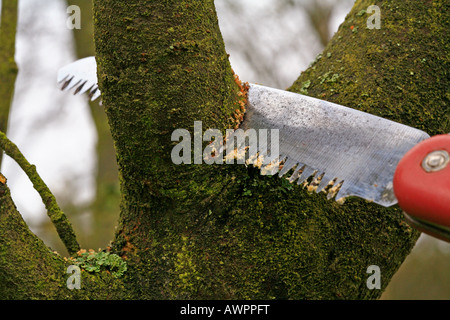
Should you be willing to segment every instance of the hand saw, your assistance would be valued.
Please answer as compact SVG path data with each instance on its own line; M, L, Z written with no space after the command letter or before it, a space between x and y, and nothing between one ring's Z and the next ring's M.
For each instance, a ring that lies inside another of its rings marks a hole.
M430 137L426 132L363 112L326 101L291 92L276 89L250 83L247 97L248 103L244 119L240 127L244 129L279 129L277 169L274 173L281 177L286 176L291 183L307 185L309 190L327 193L329 199L333 198L339 201L351 196L359 197L382 206L388 207L398 204L404 212L406 221L415 228L445 241L450 241L450 135L441 135ZM62 90L69 90L75 88L74 94L82 94L88 91L91 101L99 98L101 94L97 83L97 69L95 57L89 57L74 62L60 69L57 78L58 83L62 83ZM270 147L264 148L270 153Z

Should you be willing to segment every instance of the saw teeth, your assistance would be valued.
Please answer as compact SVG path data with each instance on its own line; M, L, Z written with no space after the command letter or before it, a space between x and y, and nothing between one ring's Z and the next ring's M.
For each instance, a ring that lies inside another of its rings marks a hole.
M98 86L98 81L96 73L97 65L94 57L88 57L79 60L59 69L57 76L57 83L62 84L61 91L68 91L75 87L74 95L81 95L85 93L88 93L90 100L93 101L102 96ZM102 105L101 100L99 105Z
M79 93L83 88L87 82L88 81L84 81L84 82L80 84L74 92L74 95L78 95L76 94Z
M322 178L319 185L316 190L317 193L322 192L327 192L327 189L332 188L330 187L336 182L334 181L338 179L337 178L333 179L325 173ZM331 183L331 186L330 185Z
M94 85L91 89L89 95L88 94L89 98L89 99L93 100L91 101L95 100L94 98L97 91L98 91L98 87Z
M301 165L303 164L298 163L296 168L294 172L289 179L290 184L291 183L293 183L298 179L299 175L301 175L302 174L306 167L306 165Z
M328 190L327 199L329 200L336 196L341 189L344 182L342 179L335 187L334 185ZM337 181L337 180L338 179L334 180Z
M307 179L317 174L317 170L315 170L311 168L306 166L298 180L297 183L299 185L305 182L307 182Z
M78 80L73 76L68 75L63 79L59 82L63 82L61 89L63 91L68 91L75 87L77 87L76 88L73 94L76 95L81 95L87 92L89 92L88 96L91 101L95 100L101 96L101 94L98 88L98 85L89 83L87 80L81 83L82 80Z
M278 176L281 177L287 173L296 166L297 162L289 159L287 160L286 160L287 158L285 157L282 164L282 167L280 167L280 171L278 172Z
M100 97L101 95L101 93L99 89L98 90L98 86L96 86L91 93L92 94L91 99L91 101L93 101ZM100 103L101 104L102 104L101 100Z
M341 204L345 202L345 195L341 195L344 190L342 188L345 180L341 180L336 184L339 180L337 177L333 178L324 172L321 172L301 163L291 160L284 156L271 162L270 164L261 167L261 155L258 154L247 160L247 163L260 168L262 174L269 175L267 174L273 175L277 173L274 169L278 166L279 167L278 174L281 177L293 170L292 174L289 178L285 178L291 183L297 182L298 185L303 185L309 193L317 192L315 193L324 192L327 196L328 200L335 198L338 194L339 198L335 200Z
M91 83L87 81L82 85L83 87L78 89L78 94L80 94L80 95L92 90L92 88L96 85Z
M73 88L78 85L81 81L82 80L77 79L74 77L73 77L68 80L67 85L66 85L64 90L67 91L71 90Z
M314 175L318 177L313 178L312 182L307 186L307 188L308 192L312 192L311 193L315 191L318 192L318 188L325 174L326 173L323 173L319 175L317 175L317 171Z
M62 86L61 89L63 92L66 89L71 82L74 77L72 75L72 77L65 81ZM63 82L67 77L62 80Z
M318 191L325 192L323 193L328 194L330 190L334 185L338 179L336 178L333 179L328 181L328 183L320 190ZM324 178L321 183L323 186L328 179L326 178ZM320 186L319 187L320 189Z

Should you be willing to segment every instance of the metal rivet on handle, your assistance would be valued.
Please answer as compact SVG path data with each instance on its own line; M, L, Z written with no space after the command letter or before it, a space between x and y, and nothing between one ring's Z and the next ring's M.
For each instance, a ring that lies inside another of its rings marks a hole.
M450 157L447 151L441 150L437 151L436 151L429 153L423 161L422 164L423 169L427 172L434 172L442 170L448 165L450 161Z

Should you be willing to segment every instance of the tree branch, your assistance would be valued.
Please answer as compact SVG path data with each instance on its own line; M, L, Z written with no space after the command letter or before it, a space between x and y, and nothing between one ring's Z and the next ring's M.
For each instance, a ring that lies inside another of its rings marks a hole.
M54 196L39 175L34 165L30 164L15 144L9 140L5 134L0 131L0 148L4 150L6 154L16 161L17 163L28 176L34 187L41 197L44 204L47 210L47 213L55 227L61 240L64 244L70 255L74 255L80 248L76 238L76 236L69 221L58 205Z

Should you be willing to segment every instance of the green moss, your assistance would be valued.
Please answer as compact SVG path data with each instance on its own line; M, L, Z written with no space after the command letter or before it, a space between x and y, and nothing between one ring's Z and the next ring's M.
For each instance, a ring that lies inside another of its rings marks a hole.
M112 274L112 276L117 278L123 276L127 269L127 266L125 261L117 255L106 251L100 251L96 252L92 250L86 251L79 252L77 257L70 259L77 265L84 270L91 273L96 273L104 271Z
M381 29L367 29L366 24L369 14L364 11L371 4L367 1L358 1L337 33L324 51L332 54L329 60L315 62L313 67L304 72L289 90L301 92L304 79L313 79L307 94L385 117L426 131L432 135L448 132L443 119L447 119L450 112L446 95L448 80L446 73L449 65L448 50L448 41L444 40L445 28L449 21L444 16L443 1L433 1L429 3L417 2L417 4L384 2L380 4L382 25ZM346 79L343 81L332 81L331 75L340 73L335 79ZM357 26L358 34L352 32Z
M124 292L121 281L108 274L102 274L94 277L83 272L81 278L82 290L69 290L66 285L68 276L67 268L71 263L55 252L53 252L29 230L16 208L12 200L10 191L6 184L0 181L0 297L5 300L51 300L56 299L60 300L67 299L119 299L127 296Z
M1 10L0 42L2 45L0 48L0 83L3 83L0 87L0 131L6 132L10 109L12 102L15 84L15 80L17 76L18 70L15 60L15 44L17 24L18 14L18 0L12 0L7 2L6 1L1 4ZM0 153L0 163L1 165L3 153Z

